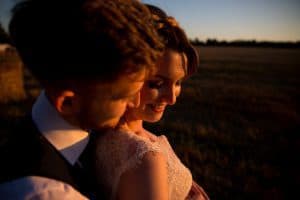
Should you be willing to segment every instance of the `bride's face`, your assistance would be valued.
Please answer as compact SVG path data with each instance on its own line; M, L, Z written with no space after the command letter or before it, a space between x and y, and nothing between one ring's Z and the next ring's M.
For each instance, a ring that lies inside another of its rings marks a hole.
M158 60L157 65L156 63L157 68L155 72L149 76L145 82L140 94L140 106L136 108L130 109L127 113L130 118L137 119L141 119L148 122L155 122L161 119L167 105L173 105L176 103L176 99L179 95L181 90L181 82L185 75L185 69L187 64L187 60L186 56L182 53L177 52L172 50L166 50L162 57Z

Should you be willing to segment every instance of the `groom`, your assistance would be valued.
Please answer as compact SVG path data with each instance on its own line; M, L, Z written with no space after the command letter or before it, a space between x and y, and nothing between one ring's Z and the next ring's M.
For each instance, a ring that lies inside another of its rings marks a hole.
M94 193L90 179L77 170L85 167L79 162L79 158L85 151L90 138L89 130L98 130L114 127L127 107L137 106L139 102L139 91L142 86L145 75L156 59L161 50L161 44L153 28L149 23L150 15L148 11L140 2L133 0L27 0L17 5L14 9L9 28L12 39L24 64L40 82L44 88L33 106L32 113L17 123L5 144L1 145L0 154L1 158L0 173L0 198L23 199L27 198L42 199L84 199Z

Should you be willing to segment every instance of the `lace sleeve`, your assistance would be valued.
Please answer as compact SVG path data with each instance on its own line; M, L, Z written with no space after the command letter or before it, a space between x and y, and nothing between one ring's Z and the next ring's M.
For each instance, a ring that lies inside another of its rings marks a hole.
M140 163L147 152L152 152L163 153L163 149L161 149L160 145L159 147L159 143L155 142L153 142L141 140L137 144L135 155L136 164Z
M141 137L134 134L128 134L120 132L116 133L114 132L107 136L103 137L97 142L96 161L97 179L102 188L103 188L110 193L111 199L114 199L120 179L123 173L138 166L147 152L163 152L160 147L158 142L154 142L148 141Z

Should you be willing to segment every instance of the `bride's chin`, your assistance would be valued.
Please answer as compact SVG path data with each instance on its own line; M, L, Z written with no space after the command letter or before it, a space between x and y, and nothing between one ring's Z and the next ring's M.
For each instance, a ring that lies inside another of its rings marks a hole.
M158 116L157 115L155 116L151 116L147 117L147 119L143 121L146 121L152 123L158 122L162 117L162 114Z
M150 123L155 123L159 121L159 119L146 119L148 120L143 120Z

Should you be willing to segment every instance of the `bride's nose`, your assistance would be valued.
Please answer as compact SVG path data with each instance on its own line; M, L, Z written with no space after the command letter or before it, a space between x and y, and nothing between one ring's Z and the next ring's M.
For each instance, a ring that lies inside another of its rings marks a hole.
M172 86L165 88L162 92L161 96L162 100L164 100L167 104L172 105L174 105L176 102L176 97L177 99L176 92L176 88L173 86Z

